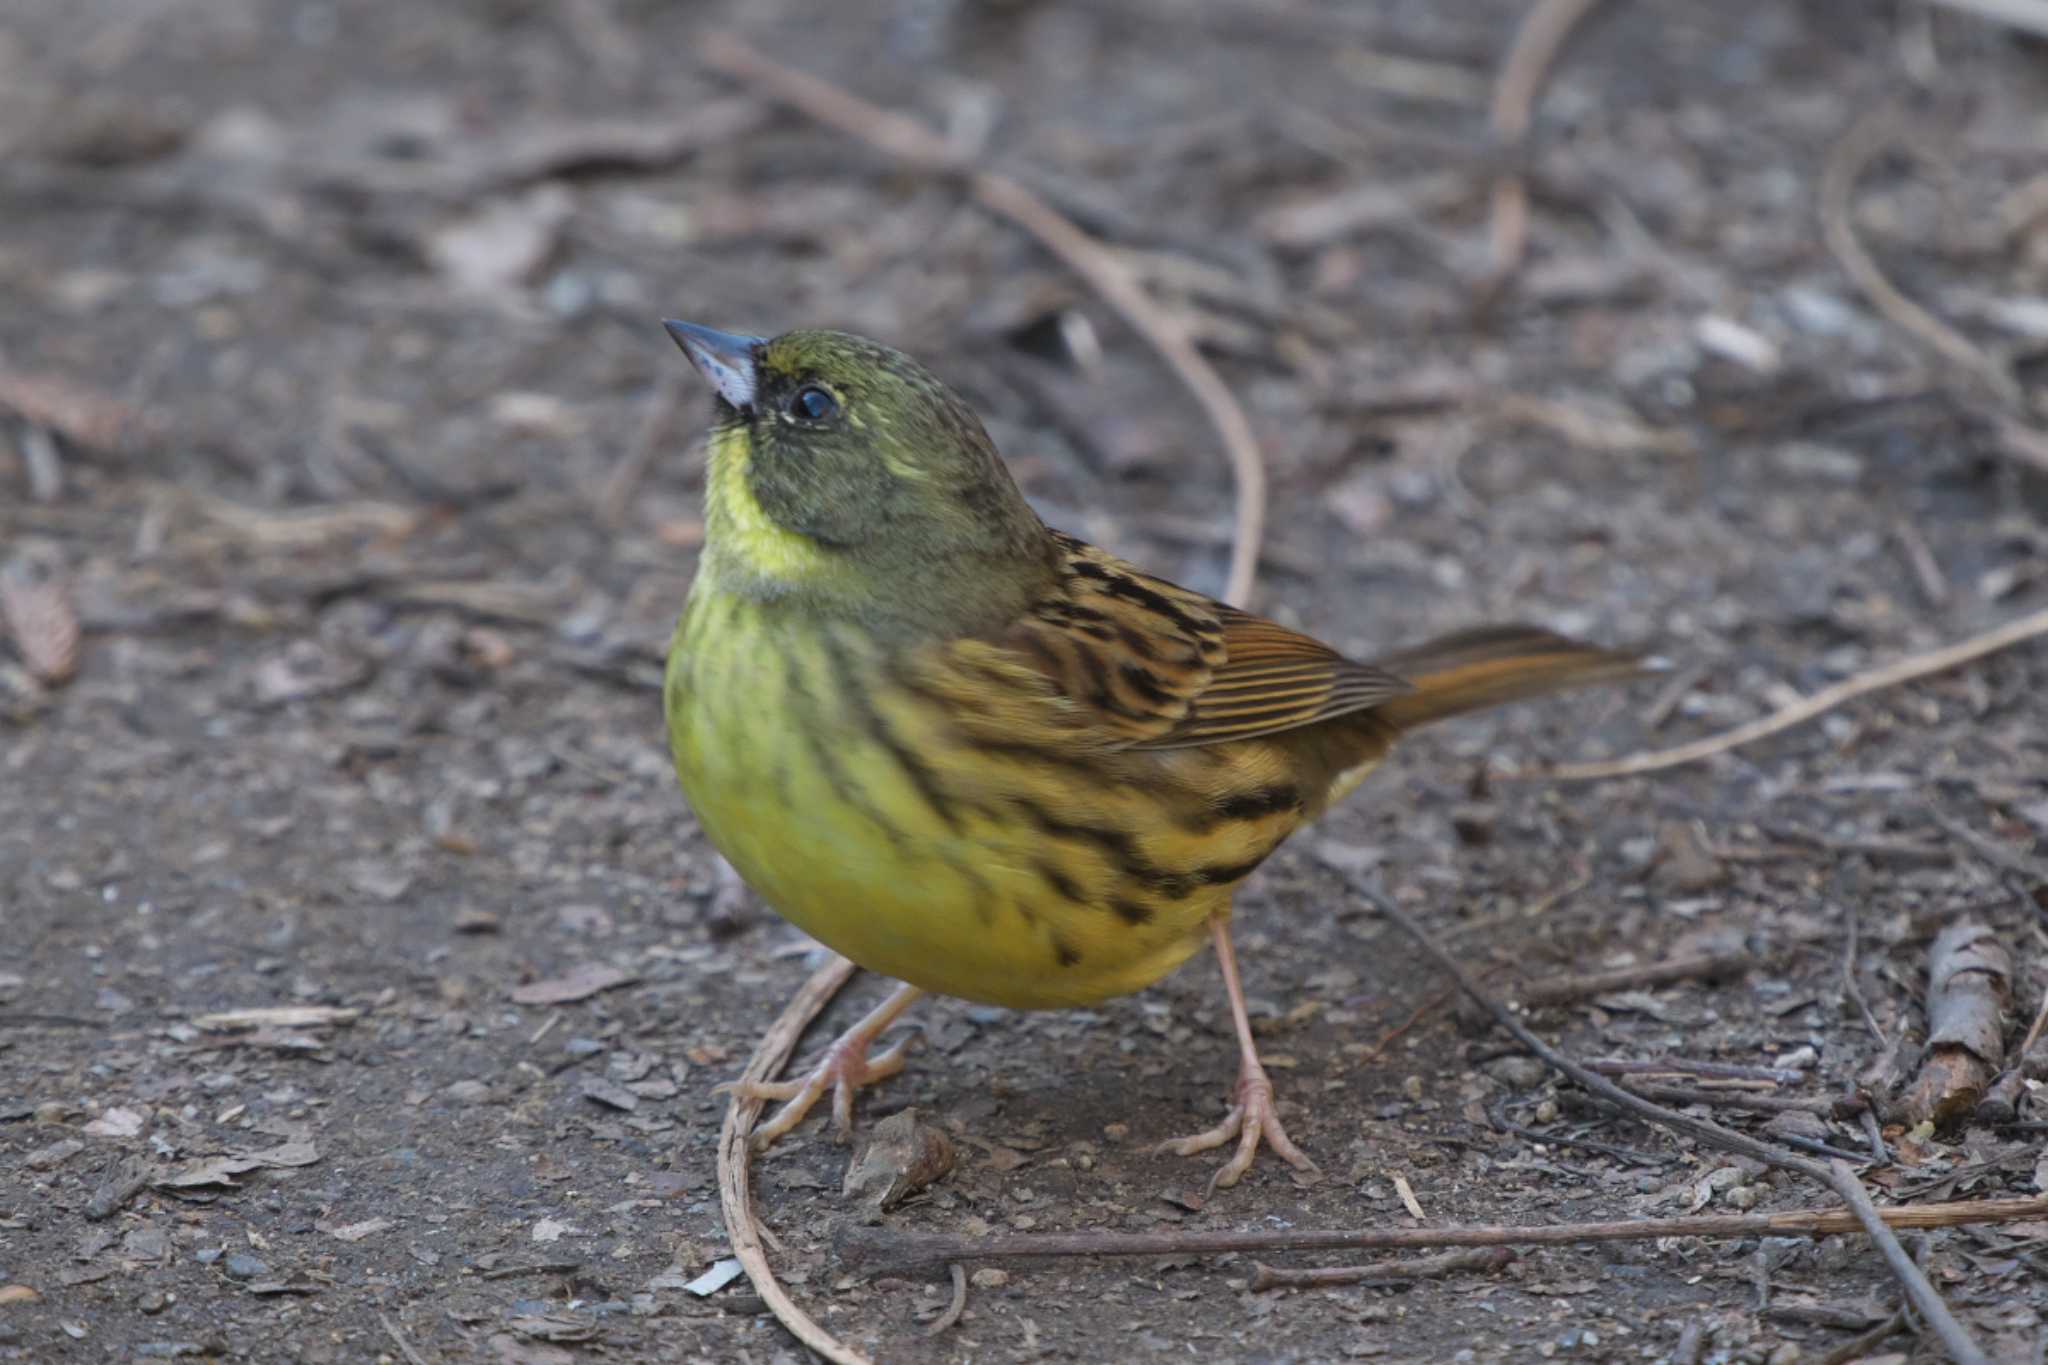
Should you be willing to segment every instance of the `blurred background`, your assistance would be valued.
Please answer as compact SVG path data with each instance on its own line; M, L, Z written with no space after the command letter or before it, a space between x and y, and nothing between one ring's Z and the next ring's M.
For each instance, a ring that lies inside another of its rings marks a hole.
M209 1210L147 1195L112 1225L79 1220L126 1137L119 1125L0 1195L0 1280L34 1281L39 1300L0 1321L0 1355L184 1339L207 1315L342 1360L391 1346L377 1313L448 1355L588 1340L531 1326L571 1300L633 1358L770 1358L785 1345L760 1318L707 1311L661 1278L717 1255L712 1083L731 1075L804 967L801 944L723 876L672 785L654 687L699 542L704 394L658 325L665 315L753 333L832 324L915 353L968 394L1046 518L1195 588L1224 590L1237 495L1221 442L1188 388L1087 280L973 195L963 171L1002 173L1080 229L1224 378L1258 438L1272 499L1251 605L1361 654L1489 618L1655 645L1679 664L1661 692L1535 706L1443 731L1273 863L1243 907L1248 981L1322 1117L1294 1134L1340 1176L1326 1205L1273 1179L1254 1197L1331 1224L1401 1209L1375 1174L1398 1153L1441 1166L1432 1214L1508 1218L1534 1198L1607 1217L1637 1178L1493 1171L1460 1115L1489 1081L1432 986L1389 969L1342 879L1373 865L1479 960L1566 969L1734 942L1761 965L1663 1010L1567 1011L1581 1050L1685 1046L1738 1058L1809 1045L1846 1077L1873 1044L1836 1006L1850 912L1886 1027L1911 1027L1927 925L1987 905L2031 965L2040 949L2034 874L1970 853L1952 826L2020 857L2048 832L2047 660L2026 650L1866 703L1712 764L1592 787L1493 782L1489 769L1678 743L2048 603L2048 61L2039 6L1760 0L1702 5L1150 0L892 0L874 5L75 0L0 13L0 1012L0 1144L26 1155L120 1108L180 1151L314 1130L322 1160ZM1203 964L1138 1000L1056 1017L938 1006L926 1058L866 1111L917 1100L1023 1157L1045 1228L1194 1215L1153 1195L1196 1178L1142 1149L1210 1102L1231 1052ZM1343 1298L1278 1314L1204 1273L1170 1314L1122 1270L1092 1265L983 1296L979 1332L1012 1353L1104 1357L1047 1299L1136 1297L1124 1358L1161 1358L1260 1322L1266 1345L1320 1359L1356 1344L1418 1360L1469 1336L1514 1356L1561 1339L1542 1295L1505 1291L1486 1326L1392 1329ZM1602 1313L1667 1348L1689 1320L1736 1352L1837 1338L1757 1314L1746 1289L1649 1261ZM956 167L935 172L794 109L718 35L922 124ZM768 1205L819 1292L839 1154L819 1137L771 1170ZM353 1026L230 1045L193 1030L207 1010L287 1003L348 1010ZM2040 1277L1953 1260L1984 1332L2026 1335ZM929 1219L1017 1216L1015 1163L962 1178ZM910 1325L909 1294L843 1287L835 1301L871 1346ZM304 1292L252 1297L195 1254L263 1232L263 1276ZM1785 1269L1839 1298L1883 1283L1852 1258ZM583 1266L515 1285L473 1278L518 1257ZM596 963L608 987L507 1000ZM1598 1277L1610 1263L1559 1251L1552 1279ZM406 1205L393 1228L337 1236Z

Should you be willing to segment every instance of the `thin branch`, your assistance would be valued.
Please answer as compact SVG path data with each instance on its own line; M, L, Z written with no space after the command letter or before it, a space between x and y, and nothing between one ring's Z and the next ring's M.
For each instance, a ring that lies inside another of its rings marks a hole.
M905 1231L847 1223L834 1232L834 1256L850 1270L872 1277L936 1269L954 1263L1038 1258L1215 1255L1241 1253L1359 1250L1409 1251L1448 1247L1555 1246L1692 1237L1716 1239L1768 1236L1822 1237L1868 1230L1853 1208L1837 1208L1761 1214L1710 1214L1579 1223L1516 1225L1457 1225L1430 1228L1286 1229L1257 1231L959 1235ZM2013 1222L2048 1216L2048 1195L1886 1207L1878 1212L1881 1227L1914 1229Z
M753 1286L775 1317L806 1347L836 1365L869 1365L867 1358L838 1341L799 1308L774 1277L752 1209L749 1168L751 1131L764 1103L733 1092L720 1137L718 1167L723 1214L732 1248ZM804 1030L857 969L854 963L836 955L810 977L761 1040L741 1076L742 1083L770 1080L787 1062Z
M1863 244L1854 227L1852 199L1857 181L1879 154L1903 145L1900 118L1889 108L1860 118L1832 149L1823 170L1819 192L1819 209L1825 241L1841 267L1880 313L1951 363L1982 378L2003 402L2023 410L2025 397L2009 368L1895 286Z
M1492 131L1500 146L1515 146L1528 137L1535 105L1549 71L1573 29L1599 5L1602 0L1538 0L1526 14L1513 39L1495 84L1490 115ZM1491 242L1493 263L1481 297L1494 298L1519 267L1526 251L1528 219L1528 187L1517 158L1512 169L1495 180L1492 196Z
M1891 1336L1910 1328L1906 1311L1902 1308L1895 1311L1888 1319L1855 1338L1841 1344L1818 1359L1815 1365L1843 1365L1866 1356L1878 1345Z
M1910 1300L1945 1345L1952 1360L1971 1365L1989 1365L1989 1358L1951 1313L1937 1291L1909 1257L1885 1218L1899 1209L1879 1211L1851 1168L1838 1157L1824 1165L1728 1128L1651 1103L1605 1079L1546 1044L1499 1002L1484 994L1468 972L1437 943L1415 918L1362 878L1351 877L1352 887L1410 935L1433 961L1505 1029L1548 1064L1599 1098L1659 1125L1687 1133L1708 1144L1805 1175L1831 1187L1879 1249Z
M2010 1055L2024 1063L2027 1056L2048 1027L2048 992L2044 992L2043 999L2038 1011L2022 1040Z
M1928 0L1932 4L1958 11L1969 13L2043 36L2048 36L2048 3L2043 0Z
M409 1365L427 1365L426 1361L406 1337L398 1324L389 1316L381 1312L377 1315L380 1323L386 1333L394 1342Z
M1913 1261L1885 1221L1886 1210L1878 1210L1848 1163L1836 1157L1828 1163L1834 1189L1848 1202L1904 1289L1908 1299L1942 1343L1955 1365L1992 1365L1991 1359L1954 1316L1919 1266Z
M948 1307L923 1331L926 1337L935 1337L948 1330L959 1321L965 1310L967 1299L967 1278L963 1264L956 1261L950 1264L948 1268L952 1286L952 1296Z
M2043 609L1952 645L1904 657L1888 665L1853 676L1768 715L1723 732L1671 748L1643 752L1613 760L1521 769L1498 775L1508 780L1544 779L1566 781L1593 780L1658 771L1716 755L1797 726L1858 697L1942 672L2048 633L2048 609Z
M1516 993L1522 1004L1533 1006L1563 1003L1619 990L1728 976L1754 966L1757 959L1744 950L1676 959L1599 972L1593 972L1532 982Z
M1951 597L1950 584L1931 548L1916 526L1907 518L1902 516L1893 518L1892 529L1928 605L1937 608L1946 607Z
M1878 1023L1857 979L1857 957L1860 931L1858 913L1851 907L1846 916L1846 939L1841 974L1845 992L1858 1007L1866 1027L1881 1050L1889 1041Z
M1985 861L2005 871L2014 873L2036 883L2048 881L2048 868L2039 860L2011 848L1930 807L1926 813L1942 829L1967 846Z
M1201 407L1227 451L1236 485L1235 536L1225 598L1242 605L1254 581L1267 504L1264 460L1243 409L1179 321L1158 308L1120 258L1014 178L968 166L946 141L914 119L879 107L817 77L777 63L729 33L707 36L698 51L709 65L796 108L812 118L925 171L961 176L975 201L1025 230L1082 277L1166 362Z
M1386 1261L1353 1266L1300 1269L1276 1268L1257 1262L1249 1288L1256 1292L1282 1288L1313 1288L1381 1281L1401 1281L1428 1278L1469 1270L1486 1273L1497 1272L1512 1262L1514 1255L1503 1246L1447 1252L1427 1257Z
M628 448L608 473L599 493L598 510L602 519L613 526L620 523L681 404L684 387L675 380L679 367L668 366L663 368L646 400Z
M1809 1113L1817 1116L1846 1119L1861 1111L1864 1106L1854 1097L1835 1098L1763 1094L1637 1081L1627 1087L1645 1098L1673 1104L1691 1104L1730 1108L1754 1113Z
M1781 1067L1763 1067L1744 1064L1724 1063L1669 1056L1643 1059L1592 1059L1584 1063L1590 1070L1609 1076L1686 1075L1710 1079L1758 1081L1780 1084L1798 1084L1807 1078L1803 1072Z
M1487 1112L1489 1121L1497 1130L1527 1139L1533 1143L1548 1146L1567 1146L1599 1152L1636 1164L1658 1166L1669 1165L1672 1159L1667 1156L1565 1133L1539 1131L1514 1122L1506 1116L1504 1101L1497 1101Z

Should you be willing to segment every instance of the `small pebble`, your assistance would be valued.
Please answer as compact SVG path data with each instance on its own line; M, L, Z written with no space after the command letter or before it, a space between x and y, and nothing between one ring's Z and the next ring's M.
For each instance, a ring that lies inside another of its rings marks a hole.
M1486 1075L1515 1091L1531 1089L1542 1083L1546 1073L1545 1065L1535 1058L1524 1055L1511 1055L1496 1058L1486 1063L1482 1069Z
M269 1272L268 1264L257 1257L241 1252L227 1254L224 1260L224 1273L230 1278L242 1280L251 1280L266 1276Z

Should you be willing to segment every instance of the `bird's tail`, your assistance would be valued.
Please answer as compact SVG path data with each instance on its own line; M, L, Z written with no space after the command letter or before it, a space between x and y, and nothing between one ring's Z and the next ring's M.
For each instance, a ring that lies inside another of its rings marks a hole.
M1400 732L1474 710L1588 685L1634 679L1666 670L1663 660L1583 644L1544 629L1523 625L1502 625L1457 632L1372 661L1375 665L1409 682L1413 688L1373 708L1373 717Z

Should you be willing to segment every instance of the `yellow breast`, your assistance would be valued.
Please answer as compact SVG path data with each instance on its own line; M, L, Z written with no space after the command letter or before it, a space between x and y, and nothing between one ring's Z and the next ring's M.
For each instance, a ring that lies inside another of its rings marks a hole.
M1227 910L1231 889L1303 818L1303 806L1225 810L1228 792L1274 789L1284 759L1277 751L1249 744L1147 753L1087 753L1035 740L1029 702L990 698L1019 709L1016 744L990 743L986 727L956 724L960 691L931 685L931 669L903 668L847 624L813 619L786 605L708 587L700 580L679 623L664 698L679 778L708 836L750 884L784 917L861 965L936 992L1017 1008L1084 1004L1136 990L1163 976L1203 944L1209 915Z

